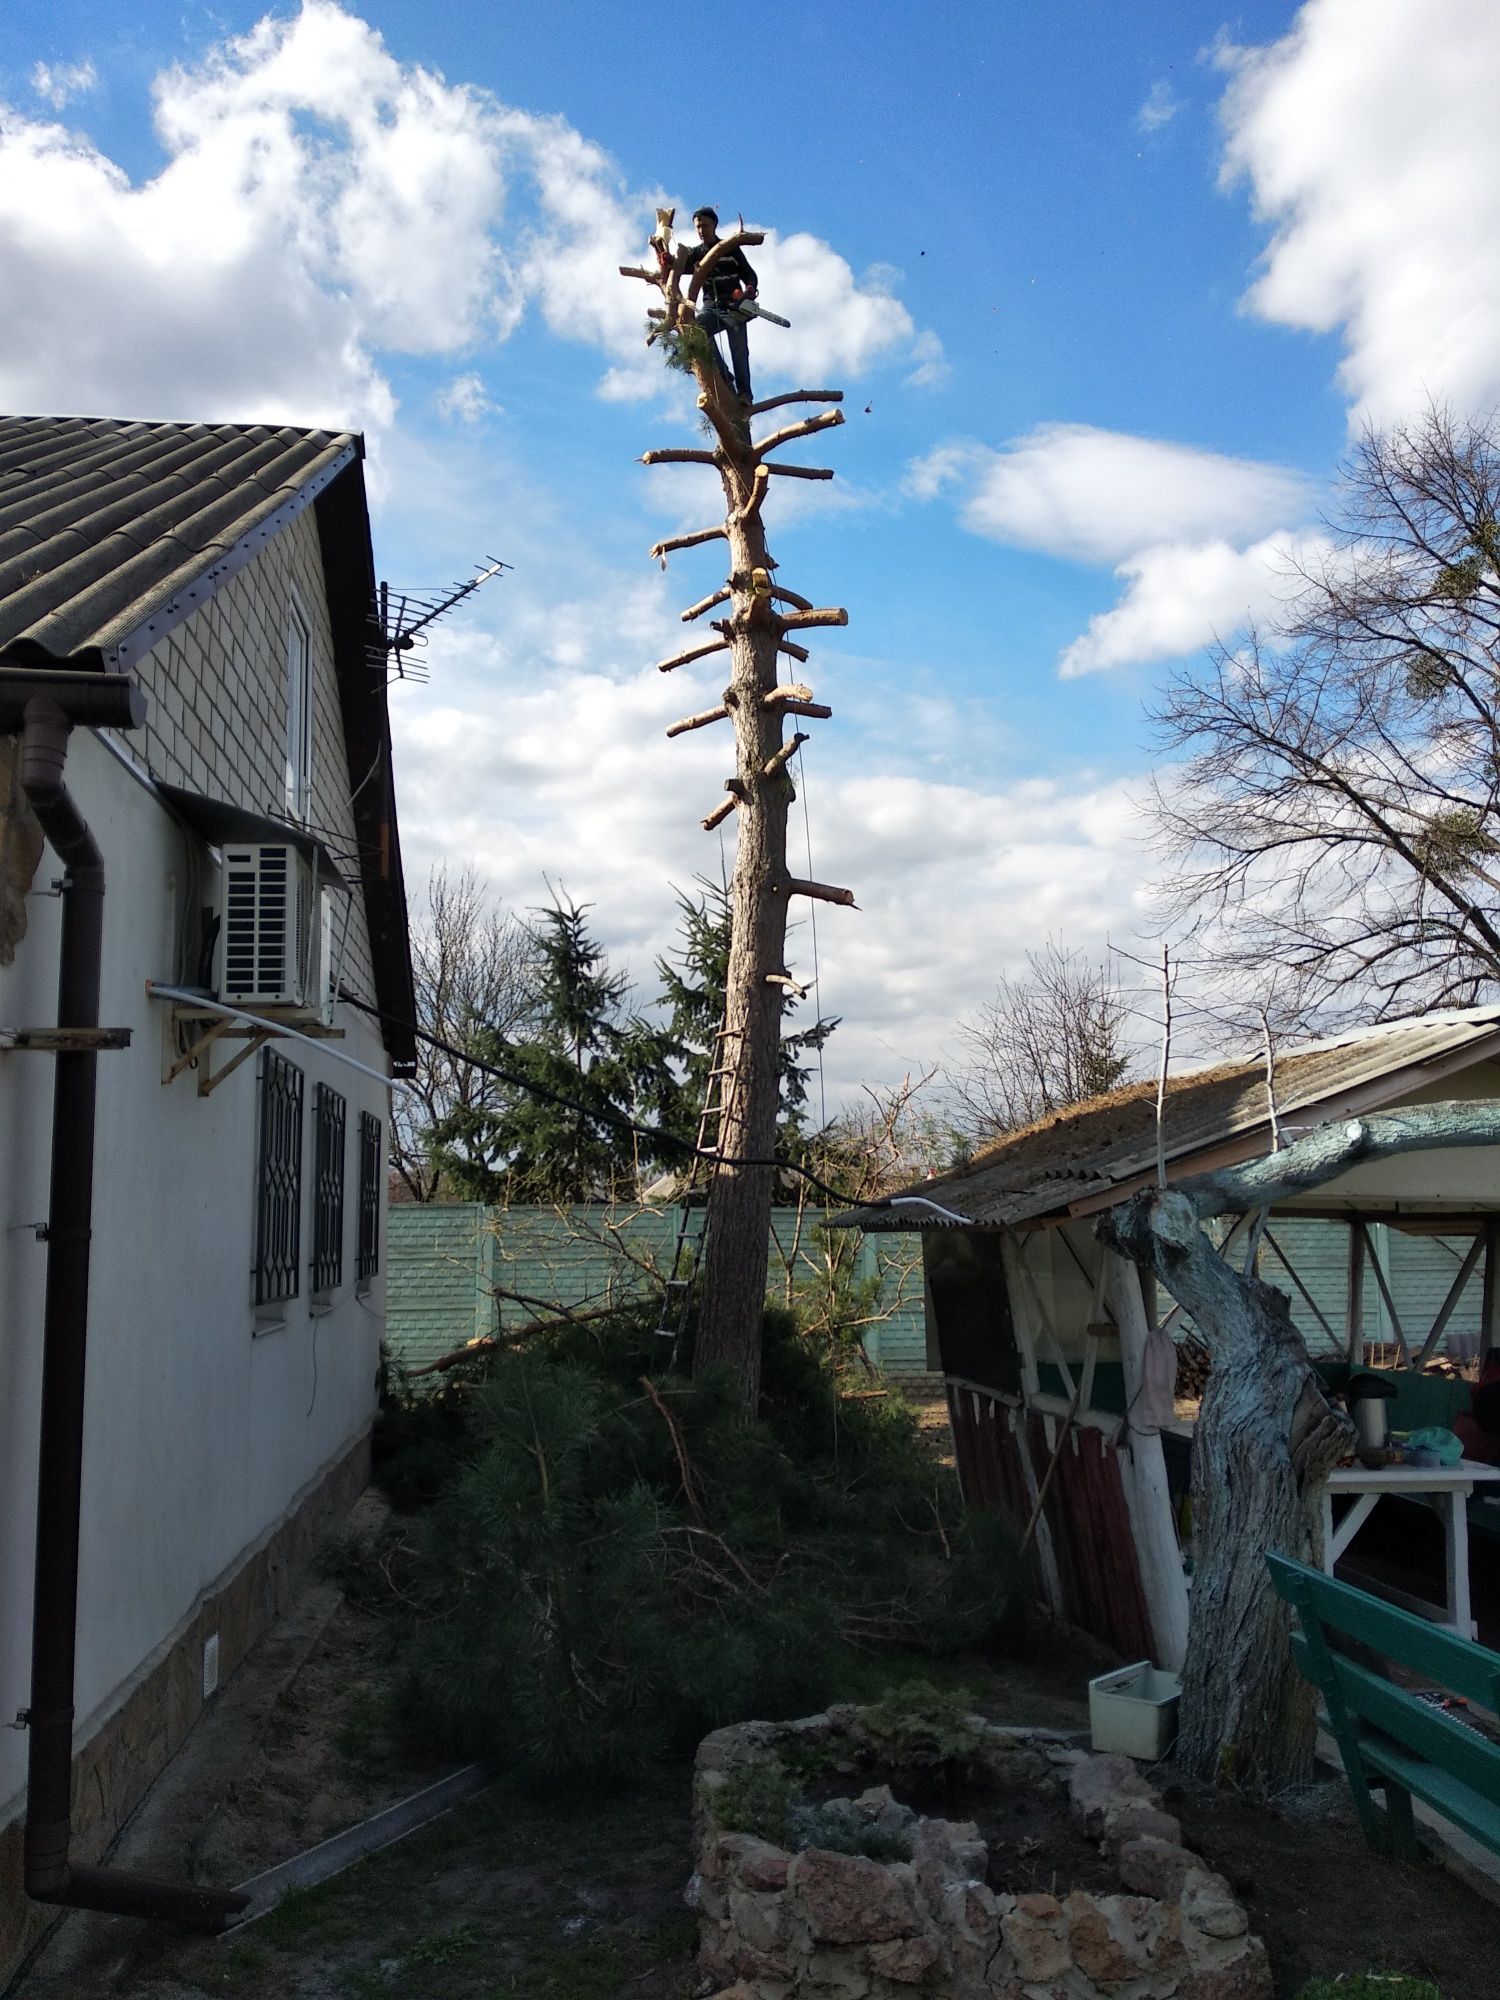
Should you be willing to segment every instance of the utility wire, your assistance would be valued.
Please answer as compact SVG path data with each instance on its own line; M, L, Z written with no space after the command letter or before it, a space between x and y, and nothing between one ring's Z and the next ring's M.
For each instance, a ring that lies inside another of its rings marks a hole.
M481 1073L566 1110L648 1140L659 1149L688 1158L715 1160L724 1165L745 1168L774 1168L798 1173L820 1192L846 1207L881 1208L893 1205L894 1197L869 1198L833 1188L802 1162L785 1158L746 1158L723 1155L711 1148L701 1148L659 1127L645 1125L621 1113L581 1103L528 1078L485 1061L385 1009L359 999L340 986L338 999L367 1015L406 1030L431 1047Z

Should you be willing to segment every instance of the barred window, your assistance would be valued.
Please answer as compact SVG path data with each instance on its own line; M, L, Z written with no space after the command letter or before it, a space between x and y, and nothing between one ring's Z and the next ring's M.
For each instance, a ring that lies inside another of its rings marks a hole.
M302 1150L303 1075L300 1069L269 1048L262 1052L259 1085L256 1248L253 1281L256 1307L296 1297L299 1289Z
M380 1177L382 1149L382 1126L379 1118L368 1112L361 1112L359 1130L358 1230L356 1278L362 1281L374 1276L379 1270Z
M315 1148L314 1235L311 1274L313 1293L329 1293L342 1282L343 1260L346 1099L328 1086L321 1083L315 1086Z

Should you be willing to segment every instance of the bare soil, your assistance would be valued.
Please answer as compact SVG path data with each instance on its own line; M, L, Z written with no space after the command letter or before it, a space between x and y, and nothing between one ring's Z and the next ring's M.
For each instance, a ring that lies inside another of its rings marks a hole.
M1436 1861L1400 1862L1373 1854L1359 1830L1346 1784L1341 1778L1313 1784L1265 1805L1191 1782L1164 1786L1164 1803L1182 1822L1185 1841L1230 1882L1271 1955L1277 2000L1290 2000L1310 1977L1345 1972L1398 1972L1433 1981L1447 2000L1493 2000L1500 1991L1500 1908L1480 1897Z
M13 1986L7 2000L185 2000L204 1994L324 2000L686 2000L694 1985L695 1922L681 1901L690 1864L689 1767L672 1763L630 1792L537 1799L500 1782L437 1822L316 1889L292 1895L264 1920L218 1940L196 1940L122 1920L98 1920L108 1935L85 1968L51 1951ZM378 1627L344 1602L310 1622L292 1661L275 1633L246 1665L190 1742L241 1715L232 1755L206 1758L200 1795L178 1786L171 1867L216 1882L238 1882L446 1775L400 1756L386 1730ZM1190 1843L1233 1883L1270 1950L1280 2000L1289 2000L1313 1973L1401 1970L1434 1980L1447 2000L1493 2000L1500 1991L1500 1912L1437 1866L1382 1861L1364 1847L1341 1780L1262 1806L1157 1773ZM870 1657L853 1673L845 1698L868 1701L893 1682L924 1678L969 1690L975 1707L996 1721L1083 1730L1088 1678L1117 1663L1089 1640L1046 1638L1025 1661L928 1663ZM1113 1887L1113 1879L1053 1795L1019 1800L980 1796L942 1808L948 1817L976 1817L991 1848L991 1883L1013 1891ZM931 1421L932 1445L941 1453L946 1428ZM146 1867L160 1858L143 1852L121 1863Z

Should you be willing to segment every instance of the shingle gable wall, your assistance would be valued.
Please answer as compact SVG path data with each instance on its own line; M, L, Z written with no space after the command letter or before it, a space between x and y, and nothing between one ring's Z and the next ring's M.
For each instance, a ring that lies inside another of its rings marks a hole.
M153 777L262 813L285 817L285 755L287 712L287 624L293 589L310 623L314 726L312 820L354 892L340 981L367 1001L375 998L366 915L358 887L359 864L317 521L309 508L281 529L262 552L138 662L135 672L150 702L145 727L119 739ZM341 898L335 921L342 928Z

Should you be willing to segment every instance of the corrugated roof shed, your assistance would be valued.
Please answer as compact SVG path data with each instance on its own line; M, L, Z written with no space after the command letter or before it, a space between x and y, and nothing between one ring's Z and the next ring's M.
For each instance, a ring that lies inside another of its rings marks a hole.
M983 1148L969 1164L906 1189L893 1206L858 1207L835 1219L835 1226L857 1225L867 1230L907 1230L961 1226L961 1219L983 1227L1011 1225L1066 1210L1073 1203L1123 1186L1154 1170L1157 1155L1155 1080L1131 1085L1044 1118ZM1286 1052L1275 1060L1275 1087L1280 1120L1317 1124L1342 1113L1374 1108L1423 1085L1425 1074L1453 1059L1477 1061L1500 1051L1500 1006L1438 1013L1360 1030ZM1222 1145L1271 1139L1264 1059L1258 1056L1172 1077L1168 1083L1163 1125L1169 1172L1191 1172L1202 1155ZM946 1217L927 1203L955 1212Z
M159 640L362 452L351 433L258 425L149 423L105 419L0 416L0 652L83 668L125 668Z

